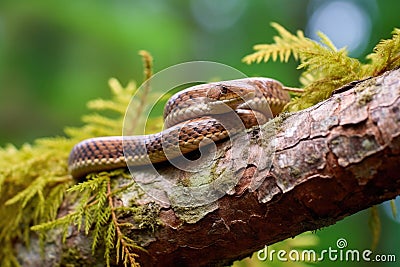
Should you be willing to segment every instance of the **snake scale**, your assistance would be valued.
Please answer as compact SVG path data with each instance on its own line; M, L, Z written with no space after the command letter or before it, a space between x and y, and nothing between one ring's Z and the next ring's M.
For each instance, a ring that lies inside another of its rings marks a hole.
M227 128L239 129L241 124L247 128L265 123L268 119L280 113L285 105L289 102L290 98L289 94L280 82L267 78L245 78L241 79L204 84L193 86L175 94L167 102L164 109L164 130L160 133L138 136L130 136L98 137L85 140L75 145L70 154L68 162L69 171L74 178L81 178L90 173L109 170L131 166L137 166L168 161L166 160L197 150L200 146L226 139L236 131ZM229 114L238 117L240 123L233 123Z

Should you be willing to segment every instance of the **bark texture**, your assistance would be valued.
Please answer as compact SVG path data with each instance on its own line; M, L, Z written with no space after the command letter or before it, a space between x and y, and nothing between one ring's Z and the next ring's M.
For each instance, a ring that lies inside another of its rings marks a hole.
M154 233L141 234L136 232L130 236L138 241L149 253L139 255L143 266L190 266L223 265L244 257L265 246L297 235L305 231L318 229L332 224L345 217L394 197L400 194L400 71L396 70L346 88L336 93L329 99L303 111L282 117L275 122L275 133L266 140L259 136L260 129L255 129L247 134L250 144L247 164L238 165L228 174L238 179L237 184L217 200L202 207L191 208L177 208L172 200L180 195L165 194L166 201L155 202L159 208L158 218L162 223ZM75 233L70 236L67 243L63 245L59 242L51 243L59 250L70 248L79 248L81 261L87 265L102 264L104 260L100 251L97 259L90 254L90 244L83 234ZM216 147L221 157L215 159L214 174L222 173L215 170L226 165L236 152L233 145L227 142ZM188 174L170 166L160 166L161 176L191 182L195 174ZM270 158L260 155L271 142L276 145L274 156ZM60 262L60 259L42 259L45 264ZM127 205L128 196L121 196L121 205ZM140 203L147 205L155 200L143 198ZM145 175L145 179L155 182L151 175ZM140 177L140 170L135 174Z

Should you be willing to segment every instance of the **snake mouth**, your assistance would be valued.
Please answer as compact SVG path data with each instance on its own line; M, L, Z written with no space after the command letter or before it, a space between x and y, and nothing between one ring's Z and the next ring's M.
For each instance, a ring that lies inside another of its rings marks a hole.
M232 95L229 97L225 98L221 98L214 101L218 101L224 104L233 108L237 107L238 105L243 104L252 99L255 97L255 93L254 91L250 91L240 95L238 94Z
M249 91L245 93L240 95L236 94L232 94L225 98L226 97L221 97L218 99L210 99L207 105L209 109L207 113L211 115L215 115L220 114L232 112L236 110L239 106L241 106L245 105L247 101L251 101L251 100L255 95L254 91Z

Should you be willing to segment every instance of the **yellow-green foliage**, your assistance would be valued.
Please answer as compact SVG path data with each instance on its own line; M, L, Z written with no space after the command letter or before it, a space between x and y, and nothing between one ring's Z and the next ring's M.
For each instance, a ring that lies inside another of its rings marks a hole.
M66 166L66 159L68 155L68 150L72 144L70 141L64 138L55 138L53 139L41 139L36 141L34 145L25 145L19 150L10 145L0 150L0 199L1 203L0 214L0 242L2 245L0 252L0 266L17 266L18 264L14 255L13 244L14 241L23 239L29 245L30 225L41 223L54 219L63 198L65 191L72 183L72 179L67 175Z
M378 207L376 206L372 206L370 210L371 212L369 223L372 233L372 239L371 250L375 250L379 242L380 235L381 231L381 223L378 211Z
M43 239L48 230L58 227L64 230L64 238L70 225L74 225L93 236L92 250L100 244L104 245L106 263L110 264L110 254L114 251L117 256L117 261L122 260L125 265L137 265L135 257L140 248L122 232L125 227L132 227L132 223L120 223L117 215L129 213L141 230L153 231L158 222L153 220L159 210L136 206L120 208L113 205L113 197L129 187L129 190L138 190L133 182L122 188L114 188L112 178L124 176L125 172L121 170L88 175L85 182L77 184L68 173L67 166L68 155L73 146L81 140L98 136L121 135L125 111L133 94L138 90L132 82L125 89L113 78L109 83L112 91L112 100L95 100L88 103L88 107L95 112L82 118L86 125L79 128L66 128L67 137L45 138L37 140L31 145L27 144L18 149L11 145L0 149L0 200L2 204L0 208L0 240L2 246L0 253L0 266L18 266L14 248L15 242L23 242L27 245L34 229ZM272 24L277 30L280 36L274 38L275 44L254 46L256 52L243 59L248 63L280 59L285 62L292 56L301 62L298 68L305 68L300 81L305 85L305 94L290 103L288 110L298 110L314 104L328 97L334 89L351 81L380 74L400 65L399 50L399 29L394 30L392 39L383 41L377 45L373 53L367 56L371 63L362 64L357 60L348 57L345 49L337 50L325 35L320 34L322 45L305 37L301 31L293 35L277 24ZM57 212L62 202L67 199L71 201L78 199L75 210L63 217L56 219ZM145 78L151 77L151 56L142 50L141 54L145 62ZM138 102L136 114L140 114L147 99L149 88L145 88ZM160 124L159 118L153 119Z
M90 233L92 237L92 249L93 253L102 244L104 244L106 265L110 267L110 256L114 247L116 250L116 264L122 259L126 266L139 266L135 260L136 251L145 251L140 247L131 239L122 233L122 229L126 228L131 229L137 228L132 223L126 222L122 223L118 221L117 214L131 214L135 219L139 225L139 229L144 229L148 230L148 225L140 226L143 225L144 217L148 216L149 210L142 206L134 207L115 207L113 203L113 198L123 191L128 189L131 191L135 190L140 191L129 175L122 169L109 172L103 172L87 175L87 180L68 189L68 193L78 193L80 199L74 211L65 216L55 220L31 227L32 230L38 231L42 238L45 239L48 232L53 229L57 228L61 228L63 232L63 242L68 234L68 229L71 225L75 225L78 231L83 229L86 235ZM130 183L125 186L112 190L112 183L116 177L123 177L131 181ZM150 230L154 230L154 224L158 223L153 221ZM151 216L155 217L155 213L151 213Z
M287 111L297 111L311 106L319 102L328 98L334 90L350 82L363 79L381 74L388 70L392 70L400 66L400 29L395 28L392 33L392 38L387 40L382 40L375 47L373 53L366 56L368 63L363 64L359 60L349 57L345 48L338 50L329 39L329 38L322 33L318 33L320 39L320 43L305 37L302 31L297 31L296 35L289 32L283 27L276 23L271 23L272 27L276 29L279 35L273 38L274 44L262 44L254 46L255 52L243 58L243 61L249 64L255 62L260 63L261 61L268 62L271 58L274 62L278 59L283 62L287 62L291 56L300 61L298 69L305 69L301 75L300 80L304 87L304 93L299 97L293 99L285 108ZM373 241L372 247L376 247L379 239L380 231L380 223L376 208L373 208L372 213L370 225L371 225ZM393 214L397 213L396 208L393 201Z
M0 253L0 266L18 266L13 246L15 242L24 242L29 246L29 239L32 232L31 226L40 225L32 228L36 230L47 230L61 225L65 231L69 225L76 225L83 228L87 234L91 228L93 239L93 250L99 242L105 244L107 264L109 262L110 250L114 248L121 249L115 254L121 253L123 260L134 265L133 251L138 248L133 241L121 234L116 235L116 228L126 227L126 225L118 225L117 220L113 221L111 217L120 211L116 208L112 209L109 204L109 199L124 188L111 191L109 187L113 176L125 174L120 170L88 176L86 182L77 184L68 173L67 166L68 155L74 145L84 139L97 136L121 135L124 115L127 106L132 96L137 90L133 82L124 88L114 79L110 79L110 85L112 92L112 100L97 99L89 102L88 107L95 112L82 118L86 125L79 128L66 128L66 137L47 138L36 140L33 145L26 144L19 149L11 145L0 149L0 200L2 204L0 210L0 242L2 246ZM80 198L75 211L70 214L55 221L59 207L65 197L73 198L74 194ZM133 207L131 211L140 214L140 210ZM97 112L104 112L111 115L107 116L101 115ZM43 237L45 232L39 231Z
M261 61L268 62L271 58L274 62L278 59L283 62L287 62L291 56L300 61L299 69L305 69L300 78L305 90L301 97L294 99L286 108L290 111L297 111L313 105L327 98L331 95L333 90L338 88L352 81L359 80L372 76L376 76L388 70L392 70L400 66L400 29L394 29L392 39L383 40L374 48L374 52L367 56L369 62L365 64L356 59L348 57L346 48L338 50L324 34L318 33L321 43L317 42L305 37L302 31L297 31L296 35L289 32L277 23L272 23L272 27L276 29L279 35L274 37L274 44L262 44L254 46L255 52L243 58L243 61L249 64L255 62L260 63Z

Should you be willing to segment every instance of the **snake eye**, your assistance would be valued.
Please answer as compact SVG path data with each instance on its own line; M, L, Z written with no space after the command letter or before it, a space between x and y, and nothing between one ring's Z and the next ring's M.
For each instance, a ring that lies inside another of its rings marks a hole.
M221 93L223 94L227 94L228 93L228 89L225 85L221 85Z

